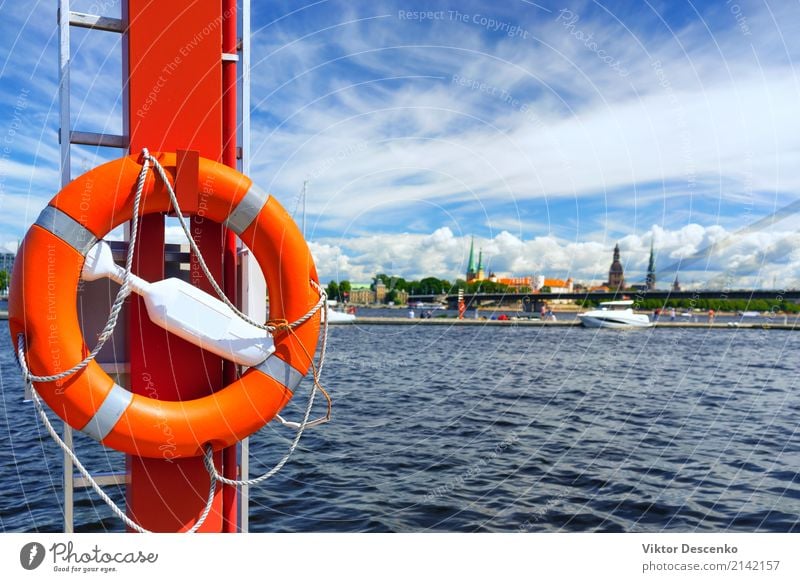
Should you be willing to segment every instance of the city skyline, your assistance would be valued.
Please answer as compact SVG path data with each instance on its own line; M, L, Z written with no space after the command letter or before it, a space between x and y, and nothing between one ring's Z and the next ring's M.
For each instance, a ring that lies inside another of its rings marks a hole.
M659 284L660 279L654 244L651 240L646 270L643 279L637 280L637 276L629 277L625 274L624 262L618 242L613 248L611 261L605 281L597 282L578 280L569 277L565 280L556 278L543 271L530 274L509 273L497 273L488 267L484 268L483 249L479 247L476 261L475 256L475 238L471 235L466 272L454 278L444 278L435 273L430 273L407 281L402 275L387 273L377 273L368 281L352 281L348 279L330 280L329 283L336 285L345 281L354 288L371 289L383 279L390 280L401 280L410 283L419 283L429 279L435 279L443 283L448 282L451 286L487 283L498 283L507 287L510 292L538 292L544 287L551 288L553 293L592 292L611 292L622 291L646 293L650 291L669 290L677 292L694 289L707 291L714 290L733 290L730 279L721 287L715 288L698 286L694 280L688 290L680 282L680 275L676 272L672 278ZM776 280L771 290L779 290ZM665 270L659 271L664 276Z
M744 287L800 286L800 219L793 213L766 229L741 230L797 200L800 172L793 161L800 152L800 139L792 123L799 85L792 61L800 55L800 38L787 27L800 19L798 6L741 2L735 14L728 3L649 5L534 2L414 2L325 2L304 6L281 2L253 6L252 177L292 212L304 181L308 180L307 233L321 278L365 281L380 271L415 279L430 274L453 279L465 271L469 237L482 247L487 267L505 275L545 272L551 276L597 283L606 281L609 249L619 242L626 274L640 282L646 275L649 247L655 243L660 267L659 285L669 285L677 273L685 288L719 285L731 277ZM58 188L57 99L57 43L54 8L50 3L3 5L0 29L9 41L0 52L0 138L3 144L0 172L0 250L10 251ZM74 33L73 125L81 131L121 132L118 38ZM74 176L120 154L118 150L75 147ZM101 3L108 16L119 15L117 3ZM91 11L93 2L73 2L73 10ZM180 243L177 225L170 225L167 239ZM714 249L706 258L685 263L706 248Z
M381 270L366 274L362 279L352 279L348 277L321 277L321 280L348 281L361 285L369 285L377 273L385 274L391 277L402 277L408 280L419 280L429 277L452 281L463 280L467 282L487 281L511 278L528 278L538 276L573 280L576 284L588 287L619 287L619 278L612 284L609 266L619 262L624 273L621 281L625 288L642 287L653 289L675 289L678 280L680 289L746 289L751 287L732 276L732 270L728 270L710 277L699 279L686 277L692 273L691 265L704 259L717 243L722 248L727 248L725 239L702 246L685 260L686 269L680 271L681 260L675 261L670 253L659 252L653 236L646 245L632 246L632 241L637 242L634 237L625 237L626 245L621 247L619 242L603 247L590 242L596 251L599 247L601 258L593 280L577 276L571 271L546 266L527 271L511 271L495 269L493 265L499 263L508 264L509 260L501 256L495 257L486 254L484 247L477 247L474 234L461 239L468 241L469 252L462 254L467 258L462 262L462 272L448 273L419 271L411 276L392 270ZM774 277L757 289L795 289L800 287L796 279L793 283ZM640 256L629 256L626 252L632 249ZM489 248L499 248L490 243ZM515 247L506 243L505 248ZM477 249L477 260L473 251ZM472 264L477 266L470 270Z

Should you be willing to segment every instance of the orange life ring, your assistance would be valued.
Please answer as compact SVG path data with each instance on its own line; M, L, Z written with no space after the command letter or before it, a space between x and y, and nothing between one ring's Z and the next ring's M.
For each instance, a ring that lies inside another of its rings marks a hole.
M290 332L275 332L275 352L260 365L247 369L238 380L210 395L190 401L162 401L132 393L116 384L94 360L84 369L61 381L35 384L36 389L52 410L71 426L92 436L105 446L138 456L163 457L166 444L172 458L202 455L206 443L216 450L234 444L264 426L282 409L303 377L308 373L318 340L320 322L319 313ZM132 219L134 194L141 167L137 156L129 156L101 165L71 182L52 199L25 236L15 262L9 297L9 324L14 345L18 334L24 334L28 366L36 376L54 375L70 368L88 354L77 315L77 290L85 255L94 243L117 226ZM315 266L301 232L280 204L239 172L201 157L199 167L203 216L231 228L254 253L268 283L271 318L293 321L307 314L320 298L310 281L318 282ZM166 186L151 173L145 182L140 214L170 211ZM175 181L176 154L153 154Z

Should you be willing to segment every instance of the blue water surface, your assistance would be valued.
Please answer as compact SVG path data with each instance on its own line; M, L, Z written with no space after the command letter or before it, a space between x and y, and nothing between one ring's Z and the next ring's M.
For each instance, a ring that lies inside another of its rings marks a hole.
M533 532L586 531L800 531L800 399L798 389L800 334L789 331L733 329L655 329L632 332L576 328L381 326L356 325L332 328L323 382L334 398L333 423L309 430L295 455L278 476L251 491L250 531ZM5 322L0 324L0 531L61 531L61 454L21 397L22 389ZM292 435L291 430L271 424L251 439L253 474L264 471L282 456ZM76 493L77 531L122 531L123 526L92 492ZM124 457L79 437L78 450L93 472L124 468ZM310 382L304 382L285 414L299 419ZM111 486L111 496L122 503L124 492Z

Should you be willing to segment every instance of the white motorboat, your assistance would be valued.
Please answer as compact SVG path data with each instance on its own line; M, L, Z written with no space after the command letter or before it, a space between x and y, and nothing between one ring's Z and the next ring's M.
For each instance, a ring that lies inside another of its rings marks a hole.
M337 304L336 300L328 300L328 307L327 311L323 311L323 320L327 320L328 324L350 323L354 323L356 320L356 314L336 310Z
M599 328L631 329L652 327L653 324L647 315L634 313L632 307L634 300L622 300L618 301L601 302L598 309L578 314L578 318L585 327Z

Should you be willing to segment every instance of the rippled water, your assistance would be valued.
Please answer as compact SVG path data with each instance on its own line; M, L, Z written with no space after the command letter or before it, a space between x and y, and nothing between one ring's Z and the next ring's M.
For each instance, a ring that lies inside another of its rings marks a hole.
M334 398L334 423L311 430L293 459L276 478L251 492L251 531L800 531L800 397L798 391L800 333L758 330L656 329L629 333L578 328L370 326L332 327L325 381ZM20 397L21 388L5 325L0 325L0 436L0 530L60 530L60 455ZM81 531L122 530L121 525L92 493L79 492L76 522ZM269 426L253 439L254 474L279 458L288 443L288 429ZM81 441L79 448L94 471L123 466L122 456ZM299 393L286 415L299 417L304 396Z

